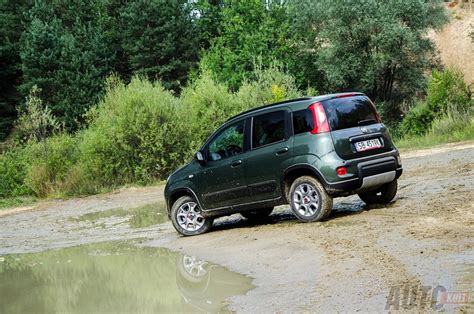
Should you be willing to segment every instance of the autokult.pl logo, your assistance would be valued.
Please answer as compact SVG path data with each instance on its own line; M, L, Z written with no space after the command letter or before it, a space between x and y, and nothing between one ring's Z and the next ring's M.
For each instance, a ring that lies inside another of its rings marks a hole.
M465 291L449 291L444 287L439 285L434 287L430 286L416 285L404 285L402 286L395 286L390 289L387 299L385 310L397 310L401 309L405 310L417 308L423 308L435 310L440 310L446 305L464 305L469 303L469 292Z

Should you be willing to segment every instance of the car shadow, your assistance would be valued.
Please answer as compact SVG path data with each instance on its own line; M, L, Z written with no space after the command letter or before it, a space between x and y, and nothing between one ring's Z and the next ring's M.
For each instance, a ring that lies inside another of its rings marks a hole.
M263 225L288 224L295 223L299 223L298 219L293 214L290 207L288 205L284 206L279 206L270 216L257 220L250 220L245 218L239 214L235 214L231 216L222 217L215 220L214 224L211 231L216 231L233 229L238 228L248 228ZM373 209L386 207L382 205L367 205L360 201L346 202L348 201L340 201L335 203L332 211L330 215L322 221L323 223L329 221L337 220L337 219L354 215L358 215L365 211Z

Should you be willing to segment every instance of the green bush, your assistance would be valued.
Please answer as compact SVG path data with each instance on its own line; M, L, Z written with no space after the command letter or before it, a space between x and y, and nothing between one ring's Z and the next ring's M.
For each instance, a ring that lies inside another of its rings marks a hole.
M429 109L428 103L424 102L419 102L415 104L415 105L404 119L401 124L399 130L399 134L404 135L422 135L428 131L433 120L436 115Z
M258 68L254 72L255 80L251 81L245 81L242 85L237 93L237 98L242 105L239 109L245 110L257 106L282 101L288 99L301 97L302 93L297 89L294 77L284 72L282 68L276 65L274 65L266 69Z
M15 129L14 136L16 141L20 143L37 142L44 140L47 137L60 130L60 125L46 104L44 106L40 96L41 90L35 84L30 91L29 95L26 100L25 109L20 114L15 124Z
M429 80L428 89L427 100L430 111L433 111L434 117L438 117L449 114L464 113L469 110L471 103L471 94L468 86L464 80L464 76L460 70L456 69L452 69L441 72L434 70L431 79Z
M464 81L463 74L457 70L447 70L443 72L434 71L428 85L428 92L426 101L417 103L408 113L400 125L400 134L407 136L423 135L430 130L434 120L441 120L448 115L455 119L470 115L470 111L472 107L472 102L469 88Z
M193 130L190 140L190 145L193 150L198 150L208 136L221 124L233 114L239 111L240 105L234 93L231 93L226 85L219 83L212 79L210 73L202 73L204 74L183 90L180 99L182 104L187 110L187 114L190 119L187 121L190 123L189 128Z
M78 160L77 138L65 134L61 134L49 138L42 142L31 145L25 148L29 161L26 174L24 180L24 184L35 193L38 197L55 196L59 196L67 193L65 187L69 179L71 170Z
M210 134L216 130L219 126L232 116L255 107L292 98L300 97L301 93L296 87L295 81L293 77L285 72L278 66L273 66L263 70L258 66L254 73L255 80L252 81L248 80L243 83L239 90L235 93L230 92L228 86L213 79L211 74L205 72L182 92L180 99L184 107L188 108L191 116L191 127L193 131L191 139L191 151L198 149Z
M26 175L28 166L27 155L24 150L16 149L3 153L0 157L0 197L13 197L31 194L33 192L24 183L24 179Z
M39 137L30 142L23 148L0 155L0 197L4 197L31 194L41 197L97 193L105 189L127 184L148 184L167 177L173 170L189 161L210 134L231 116L253 107L281 100L300 96L292 77L275 67L255 72L256 81L247 81L237 93L230 92L228 86L214 81L209 74L204 73L184 90L179 98L162 87L160 83L152 83L145 79L136 77L127 85L115 77L110 77L107 82L106 94L101 102L87 113L88 127L74 135L56 134L48 138Z
M164 178L174 169L185 162L191 154L189 150L190 129L188 112L171 93L167 91L158 83L151 83L145 79L135 78L127 85L115 79L109 80L106 94L102 102L91 112L92 120L88 128L84 131L79 145L80 157L80 163L94 184L103 185L118 185L128 183L148 183L160 178Z

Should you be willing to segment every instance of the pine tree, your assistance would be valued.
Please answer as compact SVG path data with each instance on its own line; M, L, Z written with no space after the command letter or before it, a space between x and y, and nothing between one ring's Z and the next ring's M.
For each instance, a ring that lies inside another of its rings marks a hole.
M178 91L186 80L189 72L198 60L199 48L199 35L192 16L193 7L189 1L182 0L178 1L154 0L136 0L128 3L124 8L121 15L122 25L122 40L123 48L128 58L131 71L136 74L142 75L150 79L160 79L166 88Z
M107 20L105 12L105 2L86 2L78 0L65 2L36 1L34 7L30 10L31 22L21 39L21 54L23 78L20 90L26 95L35 84L42 90L40 97L65 126L70 131L77 129L83 120L83 115L91 105L97 102L101 94L105 77L112 71L114 54L110 49L109 40L105 31Z

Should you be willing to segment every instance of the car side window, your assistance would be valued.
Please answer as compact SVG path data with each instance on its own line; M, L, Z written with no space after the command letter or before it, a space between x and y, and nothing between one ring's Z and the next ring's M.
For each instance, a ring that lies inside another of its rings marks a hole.
M269 113L260 115L253 118L252 142L253 148L255 148L273 143L278 142L285 139L285 111L277 111Z
M314 127L314 123L312 114L310 110L308 109L303 109L305 110L301 110L293 112L293 124L294 134L299 134L311 131Z
M228 127L222 131L210 142L209 147L209 155L211 160L214 161L222 159L236 155L243 152L244 142L244 119Z

